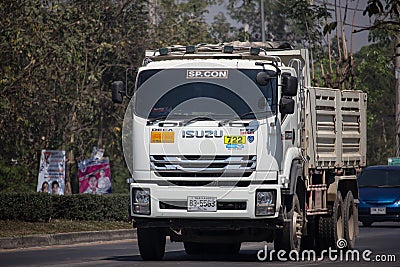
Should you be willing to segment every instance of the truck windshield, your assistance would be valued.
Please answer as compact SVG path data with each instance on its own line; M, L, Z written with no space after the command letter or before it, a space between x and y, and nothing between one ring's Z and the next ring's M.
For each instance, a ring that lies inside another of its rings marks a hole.
M378 169L374 170L366 170L362 173L358 179L359 187L399 187L400 185L400 169L396 170L392 169L393 170L387 169L388 170L381 169Z
M183 69L169 69L165 70L146 70L139 73L137 80L135 96L134 113L142 118L151 119L162 118L167 119L188 119L196 117L208 118L215 120L238 118L246 119L265 118L275 114L277 107L276 73L272 71L268 72L270 78L267 85L261 86L257 84L256 79L257 74L263 70L257 69L230 69L213 71L199 70L195 72L196 77L191 77L193 70Z

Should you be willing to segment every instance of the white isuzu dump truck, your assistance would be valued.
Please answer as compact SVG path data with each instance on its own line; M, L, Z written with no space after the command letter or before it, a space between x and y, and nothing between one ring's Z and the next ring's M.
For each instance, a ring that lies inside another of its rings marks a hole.
M164 254L167 235L172 242L183 242L187 254L208 253L238 253L242 242L273 242L275 250L298 251L304 248L314 248L320 251L330 248L353 248L358 229L357 211L358 191L356 175L366 164L366 94L361 91L311 87L308 52L304 49L293 49L286 44L233 42L223 44L167 47L147 52L142 66L137 69L136 80L117 81L112 84L113 101L120 103L132 83L135 90L125 117L123 137L125 154L132 176L130 183L130 214L137 228L138 246L144 260L161 260Z

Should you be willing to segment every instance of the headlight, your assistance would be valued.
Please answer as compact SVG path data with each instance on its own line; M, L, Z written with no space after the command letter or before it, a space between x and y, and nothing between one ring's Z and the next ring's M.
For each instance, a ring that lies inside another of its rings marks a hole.
M138 189L134 188L136 189L132 189L132 200L133 212L137 214L142 214L149 215L150 213L150 202L151 204L150 197L150 189Z
M273 215L275 212L275 191L256 191L256 206L255 215L258 216L262 216Z
M400 205L400 201L399 199L396 203L395 201L395 204Z

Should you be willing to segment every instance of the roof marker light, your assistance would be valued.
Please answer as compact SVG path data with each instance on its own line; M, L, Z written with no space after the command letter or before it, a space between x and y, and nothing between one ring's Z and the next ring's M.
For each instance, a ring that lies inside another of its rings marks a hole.
M168 55L169 51L169 49L167 48L159 48L159 52L161 56Z
M191 46L186 46L186 53L189 54L194 54L196 51L196 47L193 45L189 45Z
M250 55L259 55L260 51L260 48L256 47L251 47L250 50Z
M233 53L234 47L232 46L224 46L223 49L223 53Z

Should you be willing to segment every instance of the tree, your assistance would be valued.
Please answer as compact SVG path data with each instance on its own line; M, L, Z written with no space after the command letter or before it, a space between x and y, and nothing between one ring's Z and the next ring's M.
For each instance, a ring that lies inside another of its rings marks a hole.
M355 54L355 60L356 64L355 69L355 88L368 93L367 126L367 135L368 139L367 143L368 165L387 164L387 158L393 156L395 151L395 135L394 137L395 125L394 115L395 113L395 99L393 89L395 83L395 79L393 69L393 63L390 56L395 43L393 41L391 45L383 49L379 44L375 44L368 46L362 48L359 52Z
M221 12L219 12L214 18L213 22L211 24L210 30L212 38L217 42L230 42L238 39L239 38L237 34L235 34L235 27L232 26L227 20L226 16Z
M373 18L373 26L364 27L356 31L372 30L370 36L371 40L378 41L384 41L387 45L392 40L396 38L400 30L400 2L397 0L369 0L366 8L363 13L364 16L367 15L371 18Z
M152 41L152 49L161 47L180 44L181 45L190 45L210 42L212 39L209 33L209 27L205 20L205 14L208 12L207 7L216 1L210 0L205 1L199 0L176 1L174 0L159 0L157 6L151 8L154 10L151 14L158 16L152 19L153 23L154 23L150 29L150 38Z
M20 1L5 0L0 3L0 47L1 66L0 95L1 100L0 129L0 160L5 164L16 160L18 166L24 166L23 181L32 190L36 181L39 149L62 149L67 151L67 193L71 191L69 180L78 160L86 158L95 144L104 147L110 156L120 155L116 160L122 169L122 156L119 133L116 129L121 128L124 111L123 107L115 107L110 101L108 85L110 81L122 76L127 66L137 65L144 49L147 14L145 3L131 0L112 2L104 0L95 1Z
M377 41L384 47L394 40L395 42L395 47L393 50L393 57L396 72L399 72L400 68L400 2L397 0L369 0L366 8L364 12L364 15L368 14L369 18L373 18L373 25L368 27L363 28L359 31L366 30L371 30L370 35L370 39ZM395 88L396 95L395 110L395 117L396 125L395 129L396 143L396 149L393 155L400 156L400 80L397 76Z

